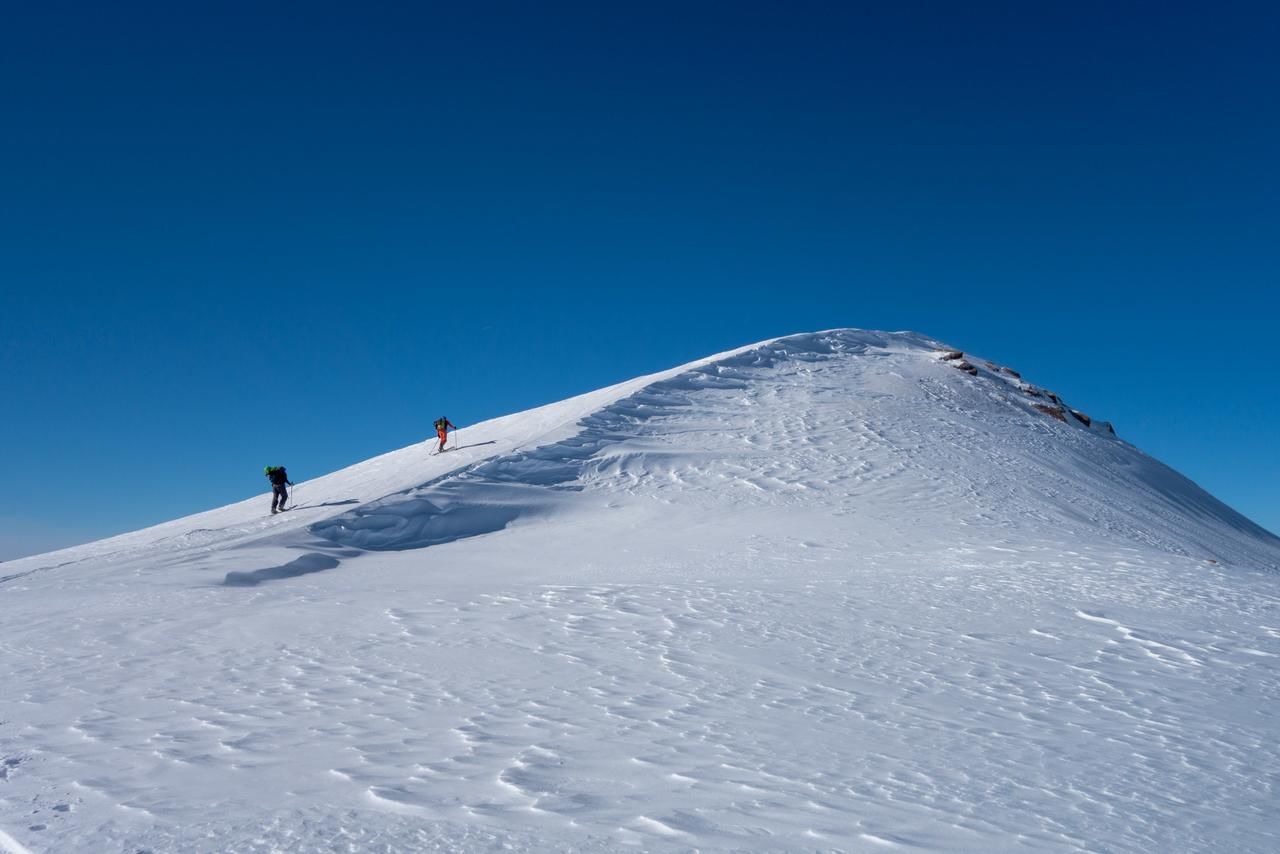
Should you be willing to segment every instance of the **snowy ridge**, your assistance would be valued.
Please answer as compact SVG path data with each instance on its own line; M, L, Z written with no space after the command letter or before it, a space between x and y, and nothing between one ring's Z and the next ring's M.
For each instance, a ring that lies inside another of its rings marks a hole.
M649 376L642 377L531 410L466 426L467 445L458 452L432 457L428 450L436 445L436 437L370 459L322 477L299 482L300 507L307 513L264 518L262 498L258 497L103 540L7 562L0 574L0 584L27 574L85 563L126 562L142 555L149 557L210 547L219 549L268 540L314 523L319 518L341 514L358 505L423 487L468 466L468 461L492 457L505 450L541 442L552 442L577 430L576 422L596 409L651 382L720 356ZM472 434L488 438L471 444Z
M771 340L554 404L466 428L467 454L430 459L425 452L434 438L302 484L304 515L262 520L258 498L95 543L7 564L0 583L38 562L42 568L152 551L248 543L281 536L305 524L322 539L361 549L412 549L497 531L518 520L548 513L562 500L556 493L603 483L612 472L628 479L679 478L673 446L637 451L651 421L668 422L674 413L719 396L753 405L749 382L772 383L781 363L812 373L813 364L852 357L894 358L896 370L886 371L855 360L841 363L849 414L843 429L864 433L856 466L878 465L928 481L918 486L941 497L972 499L976 512L1007 526L1032 522L1061 525L1072 534L1088 524L1173 553L1276 568L1276 538L1172 470L1125 443L1113 441L1105 421L1083 431L1074 417L1061 426L1047 422L1035 387L981 359L971 379L933 367L950 365L947 346L918 334L836 330ZM758 443L762 435L783 437L783 448L794 446L788 434L808 429L803 418L761 423L747 409L713 426ZM786 470L775 452L760 455L764 468ZM719 482L692 479L685 484L711 488ZM939 429L934 437L919 435L926 424ZM697 453L721 454L724 444ZM839 475L828 482L837 487L847 479ZM775 478L784 492L796 486Z
M0 847L20 851L816 851L1277 851L1280 840L1273 809L1280 691L1280 542L1185 479L1008 370L914 334L837 330L775 339L535 410L464 427L460 449L432 458L424 442L301 484L299 510L270 518L264 496L122 537L4 565L0 592Z
M550 513L567 501L564 492L588 489L634 492L640 482L675 481L687 492L746 482L733 473L744 468L742 441L755 446L750 473L767 472L759 497L775 503L802 493L822 492L826 506L850 506L877 498L875 489L852 489L853 477L826 464L887 467L900 493L905 478L933 499L964 500L994 528L1040 524L1075 534L1085 525L1173 553L1275 567L1274 538L1172 470L1110 436L1109 424L1082 431L1074 418L1064 426L1049 423L1024 392L1028 385L996 370L980 370L972 381L933 368L941 344L917 335L837 331L779 339L664 376L580 419L580 431L558 441L494 456L396 496L379 500L312 526L312 532L335 543L365 549L412 549L496 531L518 520ZM765 423L755 413L773 411L786 416L836 388L849 394L839 428L859 435L858 453L825 461L797 458L797 452L817 445L806 433L813 425L786 417ZM756 395L778 395L777 376L809 376L821 371L841 385L800 389L805 398L781 410L758 406ZM705 441L698 447L670 435L691 429L680 422L683 410L703 412L712 406L726 409L721 420L696 427ZM961 511L961 507L911 507L923 518L908 520L914 525ZM871 358L891 360L915 382L899 382L904 375L860 362ZM939 433L923 443L915 416L928 415ZM895 494L892 512L901 517L905 506ZM767 450L762 442L777 437Z

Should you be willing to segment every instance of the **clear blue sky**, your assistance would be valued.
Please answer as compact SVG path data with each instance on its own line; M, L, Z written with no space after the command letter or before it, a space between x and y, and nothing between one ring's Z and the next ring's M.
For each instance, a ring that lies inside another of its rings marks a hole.
M299 481L421 439L441 412L462 425L550 401L769 336L841 326L918 330L1021 369L1272 530L1280 530L1276 321L1280 275L1280 10L1274 4L649 2L643 3L124 3L12 5L0 30L0 289L0 560L142 526L261 493L263 465L284 463Z

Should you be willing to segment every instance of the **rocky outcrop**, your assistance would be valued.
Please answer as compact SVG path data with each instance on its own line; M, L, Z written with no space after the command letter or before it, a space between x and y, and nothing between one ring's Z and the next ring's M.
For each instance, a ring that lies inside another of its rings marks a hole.
M1093 431L1115 436L1115 430L1109 422L1096 421L1086 413L1069 407L1057 393L1036 386L1024 380L1018 371L988 360L980 360L987 372L984 376L992 382L1003 382L1025 396L1034 400L1031 405L1036 411L1068 424L1077 424ZM983 373L974 363L965 358L965 352L955 349L937 348L936 358L972 376L978 376Z
M1066 424L1067 420L1065 411L1062 407L1042 404L1033 404L1035 409L1060 421Z

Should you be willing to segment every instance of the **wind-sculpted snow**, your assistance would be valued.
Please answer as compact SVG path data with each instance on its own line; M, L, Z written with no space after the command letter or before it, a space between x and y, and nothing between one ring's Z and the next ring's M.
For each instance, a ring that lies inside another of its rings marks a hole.
M0 596L0 851L594 851L1270 852L1280 850L1274 788L1280 777L1280 547L1275 538L1094 422L1048 415L1020 377L985 360L945 358L944 345L918 335L838 331L778 339L525 413L466 427L458 450L430 457L428 441L301 484L299 507L273 518L265 497L82 548L5 565Z
M835 356L867 352L872 347L885 347L894 337L876 333L797 336L778 344L763 346L656 381L580 420L580 431L560 441L519 452L500 455L413 490L364 505L351 513L313 525L312 532L327 540L364 549L387 550L416 549L501 530L517 521L551 513L567 504L563 492L583 489L588 481L598 483L614 461L610 448L645 434L648 421L669 419L680 410L695 406L705 392L745 392L754 371L772 368L782 360L807 364Z
M844 332L785 338L662 378L580 419L577 433L553 443L499 455L402 494L376 501L312 527L322 539L367 550L415 549L502 530L512 524L582 505L565 494L582 490L660 493L673 484L688 493L745 486L758 492L745 501L819 503L844 514L869 503L889 501L894 515L914 526L974 513L969 524L1008 528L1037 525L1072 531L1084 526L1179 554L1274 566L1275 549L1266 547L1269 535L1173 471L1123 443L1089 430L1054 424L1032 411L1007 384L987 376L961 382L933 362L938 344L918 336ZM1141 500L1115 502L1118 493Z

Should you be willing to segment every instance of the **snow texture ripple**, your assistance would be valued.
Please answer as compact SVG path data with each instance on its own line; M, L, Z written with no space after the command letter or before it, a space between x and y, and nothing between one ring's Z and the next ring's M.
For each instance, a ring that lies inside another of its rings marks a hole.
M0 566L0 851L859 851L1266 852L1278 850L1280 541L1161 464L1001 366L964 356L964 370L941 343L916 334L838 330L773 340L521 414L467 427L459 450L429 457L430 440L303 484L301 507L273 518L265 496L106 541Z

